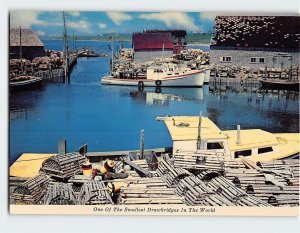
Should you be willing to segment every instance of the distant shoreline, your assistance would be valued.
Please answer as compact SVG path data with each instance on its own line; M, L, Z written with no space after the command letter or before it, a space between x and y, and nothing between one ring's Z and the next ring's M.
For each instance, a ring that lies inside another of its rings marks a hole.
M210 46L210 43L198 42L191 42L193 43L189 43L186 45L191 46ZM88 41L103 42L111 42L108 40L104 40L88 39L81 39L76 41ZM40 40L44 40L53 41L58 40L63 40L61 39L50 39L47 38L43 39ZM132 43L131 41L127 41L121 40L123 41L117 40L113 41L116 42L121 42Z

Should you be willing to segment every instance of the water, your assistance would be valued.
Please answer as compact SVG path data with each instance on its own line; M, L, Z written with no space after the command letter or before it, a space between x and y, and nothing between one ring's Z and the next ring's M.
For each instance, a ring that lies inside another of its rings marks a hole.
M23 92L15 93L10 96L10 163L16 160L20 154L25 152L46 153L56 152L58 140L64 138L68 140L67 147L68 151L76 151L83 143L88 143L88 151L97 151L126 150L139 149L139 137L141 128L145 130L145 148L153 148L171 146L172 142L166 127L163 122L156 121L156 116L175 115L198 115L201 110L205 116L209 117L222 129L234 129L238 123L243 128L259 128L273 132L299 132L298 120L299 116L298 98L294 99L288 98L284 95L280 95L269 93L264 95L250 92L238 93L233 92L218 94L209 92L208 85L201 88L163 88L159 94L155 88L147 88L140 92L136 87L101 86L100 81L101 77L109 72L109 59L105 58L80 58L71 72L71 84L47 84L41 89ZM107 53L109 52L106 42L87 42L81 42L83 46L95 47ZM45 41L45 45L51 49L61 50L61 41Z

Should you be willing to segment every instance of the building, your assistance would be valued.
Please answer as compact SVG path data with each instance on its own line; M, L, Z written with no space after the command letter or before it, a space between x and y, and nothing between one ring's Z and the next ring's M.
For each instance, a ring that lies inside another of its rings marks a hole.
M173 54L179 54L182 50L186 49L186 30L145 30L141 33L134 33L132 37L132 45L134 52L134 61L141 63L155 60L158 58L169 58L173 57Z
M289 68L294 65L299 65L299 59L300 17L296 16L218 16L215 20L215 31L211 42L210 51L210 63L219 64L226 66L246 66L252 69L257 69L261 67L280 68Z
M11 29L10 32L10 39L9 54L9 58L11 59L16 58L20 58L20 38L21 40L21 49L22 57L31 60L35 57L37 57L44 56L45 52L44 47L44 45L38 37L32 30L28 29Z

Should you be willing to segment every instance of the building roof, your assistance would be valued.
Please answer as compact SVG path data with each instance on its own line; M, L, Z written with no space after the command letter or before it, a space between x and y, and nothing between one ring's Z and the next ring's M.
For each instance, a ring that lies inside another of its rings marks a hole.
M173 49L173 45L171 33L134 33L132 37L133 45L134 50L164 50L162 49L168 50Z
M212 41L211 46L249 47L274 48L280 48L299 49L300 30L299 32L300 24L300 16L227 16L218 16L215 20L215 32Z
M33 46L44 47L44 45L35 33L30 29L21 29L21 45L24 46ZM20 46L20 29L10 29L10 46Z

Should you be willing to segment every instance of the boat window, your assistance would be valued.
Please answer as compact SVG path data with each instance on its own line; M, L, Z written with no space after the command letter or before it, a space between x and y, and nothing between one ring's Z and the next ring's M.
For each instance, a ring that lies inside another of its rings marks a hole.
M234 155L235 155L235 158L237 158L241 156L249 156L253 153L252 152L251 150L244 150L242 151L236 151Z
M273 148L271 147L267 147L263 148L258 148L258 154L266 153L274 151L273 150Z
M175 73L175 75L179 75L179 73Z
M173 71L173 68L169 68L169 71Z
M220 149L224 149L223 143L221 142L208 142L207 145L207 149L209 150Z
M170 73L166 74L169 75L173 75Z

